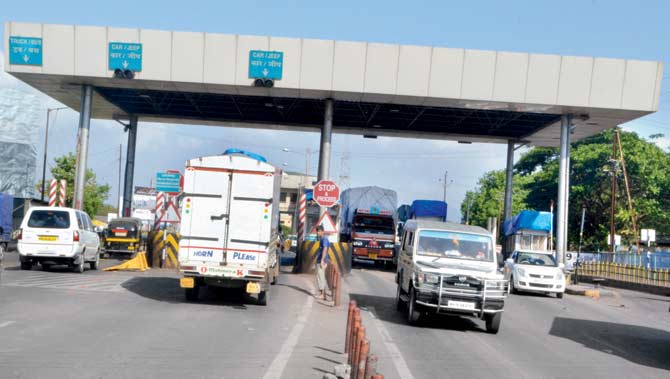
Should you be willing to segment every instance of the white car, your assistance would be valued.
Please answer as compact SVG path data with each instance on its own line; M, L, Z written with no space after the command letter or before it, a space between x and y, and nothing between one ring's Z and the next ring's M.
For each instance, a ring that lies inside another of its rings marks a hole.
M24 217L18 235L18 249L22 270L30 270L34 264L40 263L43 269L48 270L51 265L69 265L75 272L82 273L84 269L85 263L89 263L91 269L95 270L99 267L100 249L100 240L88 215L84 212L75 209L63 207L31 207Z
M552 252L541 251L515 251L510 258L506 260L504 269L505 277L510 283L510 292L516 293L521 291L550 294L555 294L557 298L562 298L565 291L566 282L563 264L558 264Z

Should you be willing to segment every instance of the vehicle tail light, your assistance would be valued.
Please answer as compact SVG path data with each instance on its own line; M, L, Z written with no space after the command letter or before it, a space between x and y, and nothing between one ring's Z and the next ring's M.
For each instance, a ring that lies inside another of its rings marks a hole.
M263 271L250 271L252 270L248 271L248 275L253 276L264 276L265 274L265 272Z
M79 242L80 240L80 236L78 231L74 231L73 234L73 241L75 242Z
M17 238L17 240L22 240L22 231L21 227L18 231Z

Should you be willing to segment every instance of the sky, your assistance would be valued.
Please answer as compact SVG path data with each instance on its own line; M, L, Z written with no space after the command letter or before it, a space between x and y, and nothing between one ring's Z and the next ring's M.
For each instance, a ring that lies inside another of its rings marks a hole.
M91 1L32 1L29 6L17 1L3 3L0 21L15 21L89 25L346 40L509 51L664 61L665 66L659 112L623 125L624 129L636 131L643 136L662 133L667 137L654 140L665 149L670 148L670 107L668 73L670 24L666 21L670 10L670 1L569 0L447 1L238 1L118 1L103 3ZM452 142L379 137L375 140L354 136L334 134L331 176L338 181L347 172L349 186L376 185L397 190L400 203L408 203L415 199L442 199L444 174L448 172L447 185L448 219L460 221L460 204L467 190L475 189L479 176L488 171L505 168L506 145L484 144L463 145ZM168 169L183 169L184 161L194 157L220 153L230 147L244 148L265 155L270 162L287 170L317 173L319 134L217 127L145 123L139 122L135 177L135 185L149 185L156 172ZM125 157L126 135L120 125L112 121L92 120L90 136L89 165L96 173L100 182L112 186L109 203L116 203L117 193L119 144ZM47 169L53 166L53 158L75 150L78 114L69 109L51 113ZM36 92L3 72L0 76L0 89L12 87L28 92ZM37 178L41 174L44 131L39 136ZM42 95L42 122L46 121L46 108L60 105Z

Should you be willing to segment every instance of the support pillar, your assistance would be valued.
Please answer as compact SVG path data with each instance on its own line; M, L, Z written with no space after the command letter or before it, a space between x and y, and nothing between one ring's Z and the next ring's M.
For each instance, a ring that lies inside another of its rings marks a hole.
M319 161L318 166L318 174L317 181L329 179L330 174L329 170L330 168L331 146L332 133L333 113L334 104L332 99L326 99L325 103L324 122L321 133Z
M504 204L503 221L507 220L512 217L512 200L513 178L514 152L515 146L515 141L508 141L507 150L506 177L505 187Z
M127 154L124 183L123 198L123 204L122 215L125 217L131 217L131 212L133 189L134 168L138 120L137 116L131 115L129 119L128 132Z
M82 85L81 104L78 135L75 179L73 197L73 202L72 206L77 209L82 209L84 201L84 191L86 179L88 148L92 101L92 86L88 85Z
M565 253L567 249L567 233L568 201L569 179L570 139L571 115L563 115L561 119L560 134L559 176L558 179L558 200L557 204L556 251L557 259L559 263L565 263Z

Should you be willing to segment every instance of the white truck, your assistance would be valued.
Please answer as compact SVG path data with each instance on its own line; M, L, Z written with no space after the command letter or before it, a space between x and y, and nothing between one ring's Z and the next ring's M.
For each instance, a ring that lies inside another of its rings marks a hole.
M180 279L180 286L185 289L186 300L193 301L198 300L199 288L205 285L233 288L245 288L247 293L257 296L257 303L266 306L270 284L274 284L279 274L278 245L279 202L281 171L268 163L260 156L242 151L235 150L216 156L209 156L192 159L186 162L183 194L181 202L181 220L179 254L180 270L184 276Z

